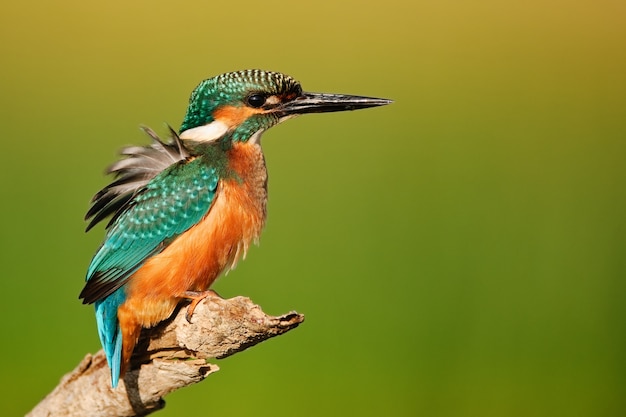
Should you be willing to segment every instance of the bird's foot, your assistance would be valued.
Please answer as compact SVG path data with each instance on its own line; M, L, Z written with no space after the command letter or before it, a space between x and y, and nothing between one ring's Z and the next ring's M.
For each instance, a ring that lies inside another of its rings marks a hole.
M191 318L195 309L199 302L210 296L219 297L219 296L215 291L211 290L202 291L201 292L195 291L187 291L183 293L182 297L188 299L193 300L189 306L186 314L186 318L189 323L191 323Z

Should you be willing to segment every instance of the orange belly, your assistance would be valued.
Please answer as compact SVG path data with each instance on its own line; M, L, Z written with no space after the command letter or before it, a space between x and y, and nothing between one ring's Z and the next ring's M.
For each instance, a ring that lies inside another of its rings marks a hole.
M225 269L232 269L240 257L245 256L250 243L258 241L265 219L266 184L267 178L263 157L259 145L249 144L235 144L229 153L229 168L236 174L235 178L223 180L219 184L213 205L203 220L181 235L162 252L151 258L129 279L126 302L120 309L132 314L135 322L143 327L150 327L169 317L186 291L206 291Z

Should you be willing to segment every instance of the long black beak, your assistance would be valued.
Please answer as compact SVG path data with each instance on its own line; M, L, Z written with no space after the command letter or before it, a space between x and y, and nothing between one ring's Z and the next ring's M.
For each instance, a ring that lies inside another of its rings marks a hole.
M276 108L277 112L284 116L311 113L333 112L340 111L354 110L385 105L392 103L392 100L377 98L336 94L314 93L304 92L302 95L291 101L287 102Z

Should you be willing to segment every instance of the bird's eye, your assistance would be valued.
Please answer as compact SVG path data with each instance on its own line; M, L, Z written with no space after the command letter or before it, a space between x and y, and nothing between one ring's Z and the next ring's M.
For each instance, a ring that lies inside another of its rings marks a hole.
M247 104L252 107L255 108L259 108L265 104L266 100L266 99L265 95L257 93L255 93L248 96L247 100Z

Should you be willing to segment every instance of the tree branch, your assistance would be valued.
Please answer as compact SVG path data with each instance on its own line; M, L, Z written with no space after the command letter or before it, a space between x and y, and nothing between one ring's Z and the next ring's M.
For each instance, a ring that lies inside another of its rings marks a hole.
M298 326L305 318L294 311L278 317L269 316L247 298L239 297L225 300L216 295L208 297L196 306L190 324L185 317L188 306L181 307L174 313L172 318L154 328L144 330L132 360L130 369L116 389L111 389L110 372L102 349L94 355L88 354L74 370L63 377L58 386L29 413L26 417L55 416L145 416L165 406L164 396L175 390L201 381L209 375L219 370L218 366L207 362L211 358L220 359L236 353L272 337L280 335Z

